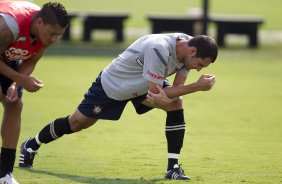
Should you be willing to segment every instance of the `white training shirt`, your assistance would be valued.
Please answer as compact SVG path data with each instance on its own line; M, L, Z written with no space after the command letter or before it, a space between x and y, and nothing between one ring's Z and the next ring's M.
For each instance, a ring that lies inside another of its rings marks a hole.
M181 33L174 33L170 34L154 34L143 36L130 45L127 49L116 58L103 71L101 77L101 82L104 90L108 97L117 100L124 100L129 99L146 94L148 90L148 82L150 81L162 85L166 77L171 75L180 69L182 75L187 76L188 72L184 67L184 64L179 62L176 57L176 40L179 38L191 39L191 36Z

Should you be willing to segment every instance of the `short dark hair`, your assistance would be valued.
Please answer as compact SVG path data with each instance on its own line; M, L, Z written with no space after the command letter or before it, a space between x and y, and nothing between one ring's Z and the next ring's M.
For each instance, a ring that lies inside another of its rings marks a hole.
M44 24L56 25L57 24L61 26L62 27L66 27L69 23L70 20L67 12L64 6L61 4L57 2L49 2L45 4L44 4L40 11L37 13L36 17L38 18L42 18Z
M199 57L203 59L207 58L207 57L211 59L212 63L216 60L218 53L218 48L217 44L214 39L206 35L197 35L188 41L188 46L196 47L197 50L196 57Z

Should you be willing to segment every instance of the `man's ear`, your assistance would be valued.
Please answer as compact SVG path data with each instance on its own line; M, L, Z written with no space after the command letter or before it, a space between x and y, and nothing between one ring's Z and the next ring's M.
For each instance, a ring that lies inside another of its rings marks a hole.
M191 47L190 52L191 50L191 55L192 57L196 56L197 52L197 48L195 47Z
M37 26L41 26L44 25L43 20L42 18L37 18L35 21Z

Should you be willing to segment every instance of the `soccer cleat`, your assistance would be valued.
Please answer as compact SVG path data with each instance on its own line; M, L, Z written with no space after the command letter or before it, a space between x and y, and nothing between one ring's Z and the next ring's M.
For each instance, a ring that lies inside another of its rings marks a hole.
M37 150L35 151L30 148L26 148L26 144L29 140L29 139L27 140L21 144L20 152L19 163L19 167L25 168L29 168L32 169L33 165L33 161L36 154L37 154Z
M12 174L6 174L6 176L1 178L0 179L0 184L19 184L15 179Z
M181 165L176 164L172 167L174 168L166 172L165 178L167 179L180 180L190 180L190 178L189 177L185 175L184 170L179 166Z

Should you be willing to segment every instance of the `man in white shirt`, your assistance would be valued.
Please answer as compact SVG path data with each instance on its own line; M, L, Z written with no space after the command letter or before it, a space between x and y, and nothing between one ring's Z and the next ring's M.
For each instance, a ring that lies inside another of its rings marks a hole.
M185 132L185 126L184 115L181 96L198 91L206 91L211 89L215 82L215 76L210 74L203 75L195 82L185 86L185 81L190 70L195 69L199 71L215 61L218 53L218 48L216 42L210 37L203 35L192 37L182 33L174 33L170 34L156 34L146 35L138 39L133 43L110 64L102 71L85 94L83 100L72 115L57 119L47 125L33 138L29 139L22 143L21 150L21 154L19 163L20 167L25 167L32 168L34 157L39 148L42 143L46 144L59 138L66 134L70 134L87 128L91 126L100 119L115 120L119 119L128 101L132 102L138 114L142 114L154 108L159 108L167 111L166 126L165 130L168 148L168 164L165 178L169 179L184 180L190 179L179 166L178 160L183 143ZM172 85L165 79L172 74L176 74Z

